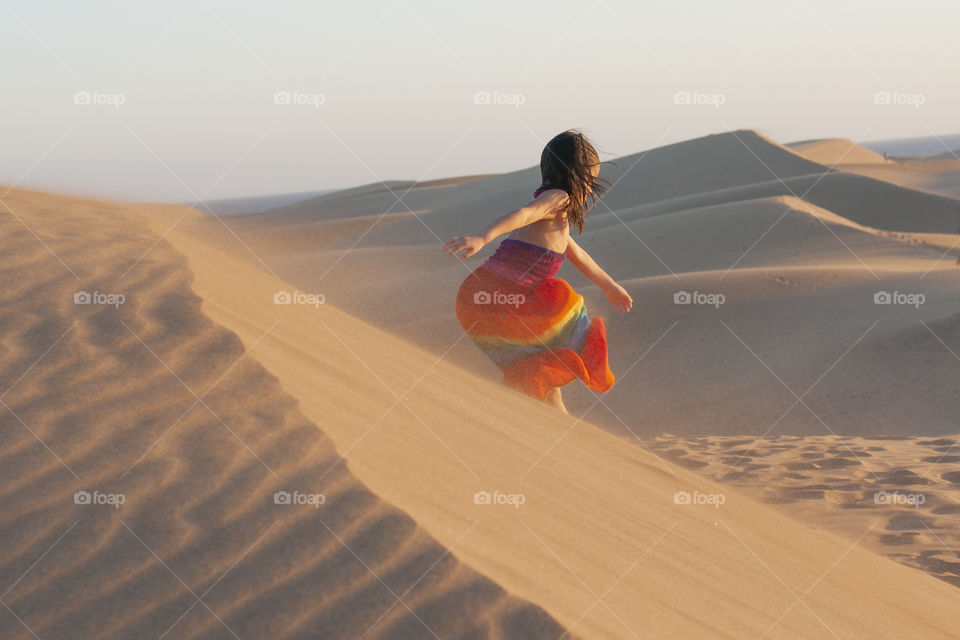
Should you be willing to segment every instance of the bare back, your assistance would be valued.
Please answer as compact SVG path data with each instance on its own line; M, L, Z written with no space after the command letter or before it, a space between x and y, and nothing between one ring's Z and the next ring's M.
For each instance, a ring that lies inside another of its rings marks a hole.
M569 226L565 213L565 207L558 206L552 215L517 229L510 233L508 237L517 240L544 247L559 253L565 253L569 239ZM550 189L541 193L534 202L547 198L556 198L560 193L565 197L566 193L559 189Z

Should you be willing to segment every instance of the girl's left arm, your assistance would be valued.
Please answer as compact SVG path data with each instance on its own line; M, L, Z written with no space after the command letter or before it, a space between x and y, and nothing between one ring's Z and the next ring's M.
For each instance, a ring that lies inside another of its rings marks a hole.
M584 250L570 236L566 251L566 258L585 276L602 290L613 308L619 311L628 312L632 307L632 299L626 290L609 276L593 259L588 253Z

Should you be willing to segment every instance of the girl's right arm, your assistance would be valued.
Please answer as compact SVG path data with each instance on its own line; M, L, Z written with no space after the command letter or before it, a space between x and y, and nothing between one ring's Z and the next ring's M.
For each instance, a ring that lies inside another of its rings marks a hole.
M628 292L604 271L585 250L580 247L571 236L568 242L566 256L570 263L602 290L613 308L618 311L627 312L632 308L633 301Z
M485 245L502 235L545 218L552 216L568 197L566 193L558 189L552 189L541 194L537 199L522 207L495 220L484 229L477 236L454 237L444 243L443 250L449 255L456 255L459 251L464 251L462 258L467 258L478 252Z

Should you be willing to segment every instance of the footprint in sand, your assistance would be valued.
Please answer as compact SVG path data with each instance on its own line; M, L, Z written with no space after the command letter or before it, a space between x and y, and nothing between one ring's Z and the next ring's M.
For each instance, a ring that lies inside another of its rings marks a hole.
M900 534L885 534L881 535L879 540L881 544L894 546L899 545L908 545L913 544L914 538L918 535L917 532L908 531Z
M939 456L931 456L922 458L922 462L928 462L936 464L944 464L960 462L960 455L941 455Z
M955 471L944 473L941 477L942 479L953 484L960 485L960 471Z
M916 530L921 530L933 527L934 519L925 517L917 514L901 514L890 519L887 524L886 529L895 531Z
M694 469L708 466L708 462L692 458L684 457L679 457L670 459L672 463L687 469Z
M941 439L918 441L917 445L936 447L952 446L957 444L957 441L953 439L947 439L943 438Z
M812 462L816 468L821 469L838 469L838 468L854 466L863 464L859 460L840 457L834 458L826 458Z
M722 443L721 446L724 448L728 448L746 445L754 443L756 441L747 439L745 440L734 440Z
M933 509L931 513L938 515L960 515L960 504L944 504Z
M911 470L906 468L898 468L874 474L878 484L886 484L895 486L926 485L930 484L930 480L917 474Z
M857 450L845 448L843 449L831 448L826 453L840 457L851 457L855 458L864 457L872 457L871 453L861 450Z

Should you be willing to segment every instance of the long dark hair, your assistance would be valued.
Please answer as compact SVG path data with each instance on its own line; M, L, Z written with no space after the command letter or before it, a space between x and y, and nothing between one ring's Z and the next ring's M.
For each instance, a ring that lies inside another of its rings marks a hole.
M568 223L576 226L582 234L591 203L595 211L597 203L611 185L607 180L599 177L593 178L591 168L601 164L596 148L580 130L572 129L558 134L547 143L542 152L540 165L542 180L542 186L564 190L569 196L566 212Z

